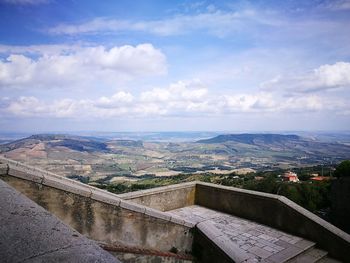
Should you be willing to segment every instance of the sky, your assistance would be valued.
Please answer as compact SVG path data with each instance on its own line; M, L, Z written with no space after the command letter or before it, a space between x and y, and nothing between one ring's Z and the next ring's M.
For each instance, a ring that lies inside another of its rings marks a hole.
M106 0L102 1L64 0L0 0L0 131L35 132L68 131L288 131L339 131L350 130L350 0L262 0L208 1Z

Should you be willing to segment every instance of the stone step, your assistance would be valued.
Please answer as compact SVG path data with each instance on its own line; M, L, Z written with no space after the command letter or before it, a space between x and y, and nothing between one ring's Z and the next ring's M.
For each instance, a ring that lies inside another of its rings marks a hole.
M318 261L318 263L341 263L341 261L336 260L327 256L323 258Z
M292 246L288 247L280 252L269 257L264 261L271 263L276 263L289 262L293 259L309 250L313 249L314 248L316 244L314 242L306 240L301 240L296 243Z
M321 259L327 256L328 252L316 248L312 248L307 250L293 258L287 261L289 263L312 263L317 262Z

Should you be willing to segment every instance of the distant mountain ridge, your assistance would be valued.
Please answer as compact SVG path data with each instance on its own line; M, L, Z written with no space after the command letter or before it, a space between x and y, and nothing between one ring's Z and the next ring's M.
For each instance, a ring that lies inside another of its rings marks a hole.
M108 146L109 143L112 143L117 146L134 147L143 147L143 142L139 140L138 141L132 140L108 140L103 138L80 136L76 135L60 134L35 134L37 135L32 135L26 138L21 139L0 145L0 152L6 152L20 148L27 147L31 148L40 143L44 143L45 147L50 148L61 147L65 147L72 150L82 152L98 152L107 153L114 152Z
M96 180L103 178L107 182L115 182L112 180L134 180L136 176L152 175L157 176L170 176L185 173L203 173L214 170L220 173L227 173L231 169L250 168L255 170L264 169L271 169L322 164L326 162L336 163L345 159L350 159L350 145L333 142L325 142L312 138L305 137L292 134L245 133L241 134L206 134L214 138L202 140L194 139L190 142L146 142L124 138L117 139L79 136L66 134L39 134L0 145L0 154L10 159L21 161L35 165L65 176L87 176Z
M6 144L0 145L0 152L6 152L11 150L38 144L39 143L44 142L47 146L51 147L55 147L62 146L77 151L96 152L94 151L103 152L108 152L107 144L97 138L77 136L73 135L57 134L39 134L33 135L22 139L11 142Z
M197 141L197 143L211 144L214 143L235 142L247 144L254 144L258 142L267 144L280 143L288 142L293 141L299 141L302 139L300 136L296 135L270 134L250 134L246 133L248 134L233 134L219 135L215 137L209 139L205 139Z

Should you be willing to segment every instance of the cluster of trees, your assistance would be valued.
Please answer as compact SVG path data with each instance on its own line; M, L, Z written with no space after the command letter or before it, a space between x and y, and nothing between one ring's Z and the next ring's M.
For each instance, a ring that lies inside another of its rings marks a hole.
M335 171L334 175L339 178L340 177L350 177L350 160L345 160L347 161L344 161L338 165Z
M313 212L322 209L330 207L330 196L331 182L329 181L312 182L306 181L302 181L299 183L292 183L277 181L275 177L270 176L258 181L250 181L244 185L245 190L246 189L276 194L282 195L286 197L305 208Z
M139 190L196 180L241 188L269 193L282 195L286 197L310 211L315 212L324 209L328 209L331 205L331 189L332 181L328 181L310 182L307 175L322 168L317 166L296 170L300 176L301 182L295 183L284 182L277 176L284 171L275 171L261 172L256 174L238 175L234 174L226 175L217 175L209 173L199 174L183 174L175 176L165 177L155 177L145 178L138 181L126 182L114 184L100 184L99 187L115 193L122 193ZM334 172L334 176L341 177L350 176L350 160L340 163ZM256 175L264 179L259 180L255 180ZM332 169L330 167L325 169Z

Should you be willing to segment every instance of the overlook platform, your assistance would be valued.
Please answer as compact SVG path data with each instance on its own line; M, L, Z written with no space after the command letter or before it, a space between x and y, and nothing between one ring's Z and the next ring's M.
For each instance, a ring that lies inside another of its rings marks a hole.
M87 238L96 242L89 243L96 253L103 253L97 248L96 243L123 262L137 262L143 259L150 258L167 262L234 262L238 263L265 262L269 263L286 262L350 262L350 236L346 233L282 196L199 182L191 182L118 195L33 167L0 157L0 182L6 183L8 191L15 191L32 200L41 211L46 211L72 230L82 234L81 238ZM20 249L33 241L32 231L40 231L40 226L45 224L45 217L43 222L35 229L30 226L16 233L20 235L17 239L17 249L22 251L22 258L32 257L30 250ZM0 250L4 262L18 262L8 245L11 241L11 231L4 234L7 229L4 225L0 237ZM11 223L11 206L3 205L0 220ZM43 244L50 243L55 244L50 235L46 235L36 242ZM59 244L68 237L59 234L55 236ZM10 202L4 189L1 189L5 202ZM114 262L107 254L105 262ZM24 216L22 220L31 220ZM88 262L96 262L91 258ZM130 254L134 257L131 261Z
M212 241L223 244L227 250L237 262L269 262L273 263L286 262L317 262L322 259L331 262L331 259L327 258L327 252L319 249L315 248L316 243L307 240L261 224L235 216L220 212L197 205L194 205L169 211L167 213L181 217L193 223L208 236L210 236Z

